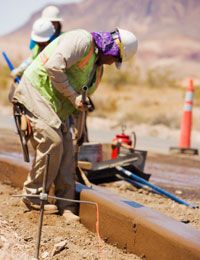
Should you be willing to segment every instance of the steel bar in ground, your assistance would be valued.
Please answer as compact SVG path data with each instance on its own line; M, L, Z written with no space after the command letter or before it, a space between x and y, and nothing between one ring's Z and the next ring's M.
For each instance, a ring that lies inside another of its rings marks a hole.
M40 210L40 216L38 232L37 243L36 254L36 258L39 259L40 245L41 240L42 228L44 212L44 207L45 201L43 198L40 203L41 203ZM49 160L49 154L47 154L45 160L46 160L45 163L45 169L43 178L43 182L42 193L45 194L46 192L46 188L48 172Z

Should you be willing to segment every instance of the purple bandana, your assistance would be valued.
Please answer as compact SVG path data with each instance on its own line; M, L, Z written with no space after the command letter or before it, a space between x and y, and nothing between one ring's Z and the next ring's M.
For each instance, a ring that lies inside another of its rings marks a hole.
M96 44L99 50L105 55L111 55L118 58L120 57L120 52L119 48L115 42L115 41L112 36L111 33L107 32L93 32L91 33Z

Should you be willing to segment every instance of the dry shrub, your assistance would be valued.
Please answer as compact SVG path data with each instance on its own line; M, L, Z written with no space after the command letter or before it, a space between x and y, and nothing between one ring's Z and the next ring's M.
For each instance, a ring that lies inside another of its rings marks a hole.
M146 113L135 112L128 111L130 112L123 113L119 113L117 117L118 122L120 123L127 122L131 122L135 124L140 124L159 125L163 125L172 128L177 128L177 130L180 126L180 118L179 118L175 116L169 116L160 113L151 115L151 116Z
M9 104L8 97L8 92L10 81L10 72L8 68L6 67L8 66L3 66L2 68L1 66L0 77L0 94L1 92L0 99L0 103L3 105L7 105Z
M9 81L10 81L9 77L10 73L9 69L5 66L3 66L2 68L1 66L0 81L0 87L1 91L7 89Z
M104 95L106 96L101 96L94 98L93 99L95 106L96 109L95 109L94 113L91 114L95 116L105 117L108 115L106 114L115 113L117 110L117 99L113 96L108 96Z
M180 119L178 117L174 116L168 116L165 114L157 114L159 115L155 115L153 119L152 119L150 123L152 124L150 125L164 125L171 128L179 128L180 126Z
M123 66L122 69L118 70L116 70L115 66L105 66L105 69L103 79L103 83L109 84L111 86L116 88L114 89L120 89L125 85L138 85L140 82L140 70L138 66L133 66L126 64L126 66Z
M103 78L103 82L117 89L121 90L121 88L125 85L129 85L134 86L141 85L152 88L156 88L167 87L172 88L179 87L179 84L175 77L174 72L167 68L151 68L149 69L145 72L140 72L143 70L140 67L134 64L134 61L131 62L128 62L123 64L121 70L116 70L115 66L105 66L104 74Z
M194 104L196 106L200 106L200 86L197 86L195 90Z
M161 69L163 70L157 69L149 69L146 73L146 74L144 82L145 85L151 87L151 88L170 87L178 87L178 83L176 79L174 77L173 72L168 69Z
M119 113L116 117L119 124L121 124L125 122L131 122L135 124L149 123L146 121L148 121L147 117L144 114L130 111L129 112L123 113Z

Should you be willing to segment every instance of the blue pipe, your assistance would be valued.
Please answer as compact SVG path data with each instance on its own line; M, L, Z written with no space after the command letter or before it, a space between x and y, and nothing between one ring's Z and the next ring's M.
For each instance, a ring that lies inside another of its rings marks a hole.
M177 202L180 204L182 204L192 208L198 208L198 206L197 205L193 205L186 202L185 201L178 198L172 194L157 186L147 181L131 172L125 169L120 166L116 166L116 169L121 172L122 172L127 176L130 178L139 182L150 187L157 192L162 195L164 195Z
M3 51L2 54L11 72L12 71L14 70L14 67L12 63L9 59L6 53ZM16 77L15 80L18 84L20 82L20 78L18 77Z
M135 180L133 180L130 178L125 178L124 176L124 180L133 185L134 186L136 186L140 188L144 188L144 185L142 183Z

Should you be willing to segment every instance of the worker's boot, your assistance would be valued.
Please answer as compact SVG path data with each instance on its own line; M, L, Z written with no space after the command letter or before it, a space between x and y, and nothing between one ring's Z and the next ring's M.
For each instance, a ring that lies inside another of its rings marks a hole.
M65 209L64 211L63 209L62 216L66 217L65 218L67 223L71 224L72 223L76 223L80 222L80 217L74 214L72 211Z
M30 210L34 210L39 211L40 209L40 203L35 203L30 200L29 199L24 197L21 201L23 206L25 206ZM44 213L47 214L54 214L58 213L58 209L56 205L48 203L49 202L45 202L44 209Z

